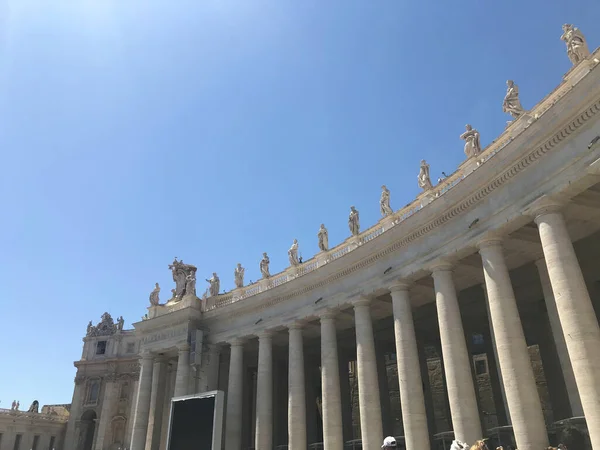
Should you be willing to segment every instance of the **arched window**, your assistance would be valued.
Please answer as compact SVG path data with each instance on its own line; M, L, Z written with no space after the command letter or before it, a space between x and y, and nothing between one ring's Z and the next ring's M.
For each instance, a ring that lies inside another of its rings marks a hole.
M86 402L86 404L90 405L94 405L97 404L99 395L100 387L100 380L95 379L97 380L90 380L88 386Z

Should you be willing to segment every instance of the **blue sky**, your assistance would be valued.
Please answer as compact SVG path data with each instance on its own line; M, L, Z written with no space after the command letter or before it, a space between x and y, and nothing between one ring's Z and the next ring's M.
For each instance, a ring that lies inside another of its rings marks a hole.
M125 316L127 328L147 311L148 295L157 280L163 288L163 301L173 286L168 265L175 255L198 267L198 291L214 270L220 275L223 289L233 288L233 270L238 261L246 267L246 281L259 279L258 263L264 250L270 254L272 274L287 267L287 250L296 237L304 260L316 253L318 224L326 223L332 246L348 237L347 218L350 205L358 207L363 229L378 221L380 186L385 183L391 190L394 210L410 202L419 193L416 178L422 157L431 164L432 178L453 171L464 158L461 135L467 122L479 129L484 147L499 135L509 118L500 110L507 78L518 83L524 108L530 108L556 86L570 66L561 37L561 24L571 21L584 31L592 50L600 45L600 1L563 2L542 0L493 2L459 0L447 2L327 0L61 1L4 0L0 5L0 196L3 214L0 224L0 359L0 408L18 398L25 407L37 398L42 404L71 402L75 360L79 360L87 321L97 322L104 311Z

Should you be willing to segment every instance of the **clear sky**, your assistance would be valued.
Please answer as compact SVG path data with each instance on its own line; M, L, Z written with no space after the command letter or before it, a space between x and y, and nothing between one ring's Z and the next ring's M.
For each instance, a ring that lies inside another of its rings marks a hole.
M328 226L331 246L348 237L347 217L350 205L358 207L363 229L378 221L380 185L389 186L394 210L410 202L419 192L416 180L421 158L429 161L434 181L444 171L449 174L465 159L460 136L468 122L480 131L483 146L499 136L509 118L500 108L509 77L518 83L524 108L530 108L557 86L570 65L561 36L563 22L573 23L584 32L592 49L600 46L600 1L552 1L262 0L3 0L0 5L0 195L2 214L0 225L0 407L8 407L14 398L25 408L36 398L42 403L69 403L73 394L74 361L80 358L87 321L97 322L104 311L125 317L127 329L144 315L155 281L161 283L164 301L173 285L168 265L175 255L198 267L198 292L205 290L204 280L217 271L223 289L233 288L233 270L238 261L246 267L246 281L259 279L258 263L264 250L270 255L272 274L287 267L287 250L296 237L305 260L317 252L317 232L320 222Z

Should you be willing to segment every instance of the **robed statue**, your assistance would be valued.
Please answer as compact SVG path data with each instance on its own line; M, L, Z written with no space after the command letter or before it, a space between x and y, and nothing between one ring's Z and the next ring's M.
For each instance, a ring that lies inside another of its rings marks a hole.
M151 306L155 306L159 305L160 300L159 299L160 288L159 283L155 283L155 287L153 291L150 294L149 298Z
M388 188L384 185L381 186L382 191L380 199L380 210L382 217L385 217L392 214L394 212L393 211L390 205L390 192Z
M426 191L433 188L430 177L430 166L425 160L421 160L420 166L420 170L418 176L418 183L419 187Z
M263 278L269 278L270 276L269 268L270 260L266 252L263 252L263 257L260 262L260 270Z
M296 266L300 264L298 254L298 249L299 247L297 239L294 239L293 243L289 250L288 251L288 255L289 261L291 266Z
M234 271L234 275L235 283L236 288L240 288L243 287L244 283L244 276L245 270L242 266L241 263L238 263Z
M178 261L176 257L171 265L170 263L169 268L172 270L173 280L176 284L175 291L175 297L180 299L187 294L191 295L195 295L195 284L194 287L194 292L187 292L186 288L188 281L188 276L191 275L195 276L197 269L195 266L183 263L183 260Z
M525 113L524 109L521 104L519 96L519 91L518 87L513 80L507 80L507 92L504 99L503 104L503 112L510 114L514 118L512 119L517 119Z
M585 38L579 29L571 24L564 24L562 28L563 32L561 38L566 44L568 56L573 65L576 65L589 56L590 52Z
M321 224L318 233L318 245L320 250L323 251L328 251L329 247L328 240L328 230L326 229L324 224Z
M360 228L359 213L355 208L354 206L351 206L351 211L349 215L348 222L349 229L351 233L351 235L355 236L359 235L360 231Z
M209 289L210 297L219 295L220 287L220 280L216 273L213 273L213 277L209 279L206 280L210 285Z
M475 129L473 129L471 125L467 123L466 127L466 131L459 138L465 141L464 151L467 157L470 158L477 155L481 152L480 137L479 132Z

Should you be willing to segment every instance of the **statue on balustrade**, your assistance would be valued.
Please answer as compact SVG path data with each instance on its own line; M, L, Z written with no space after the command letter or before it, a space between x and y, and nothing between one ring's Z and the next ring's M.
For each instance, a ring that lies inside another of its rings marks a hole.
M242 266L241 263L238 263L236 269L235 267L234 274L235 284L236 288L240 288L243 287L244 283L244 276L245 270Z
M196 280L195 273L191 273L186 276L186 282L185 295L190 295L195 297L196 295Z
M354 237L355 236L359 235L360 231L359 213L355 208L354 206L351 206L351 211L349 215L348 221L348 225L351 233Z
M507 80L507 92L504 99L503 104L503 112L510 114L514 118L512 119L517 119L522 116L525 112L521 104L519 97L519 91L518 87L513 80Z
M269 268L270 260L266 252L265 252L261 261L260 262L260 270L263 278L269 278L270 276Z
M381 187L382 191L380 199L380 210L382 217L385 217L392 214L394 212L393 211L390 205L390 192L388 188L384 185Z
M197 269L195 266L183 263L183 260L178 261L176 257L173 263L169 267L172 271L173 276L173 280L176 284L176 292L175 297L180 299L187 294L186 289L187 283L188 281L187 276L191 275L195 276ZM189 292L190 295L195 295L195 292Z
M87 326L86 335L87 336L89 336L91 334L93 327L92 321L90 320Z
M291 266L297 266L300 264L298 256L298 247L299 247L297 239L294 239L293 243L289 250L288 251L288 255L289 261Z
M480 136L479 132L475 129L473 129L471 125L467 123L466 127L466 131L459 138L465 141L464 151L467 157L470 158L475 156L481 153Z
M27 412L32 413L39 413L39 402L36 400L34 400L31 405Z
M120 316L117 321L117 329L118 331L122 331L124 326L124 320L123 316Z
M329 247L328 242L328 230L326 229L324 224L321 224L318 233L318 245L320 250L323 251L328 251Z
M13 400L11 407L11 410L17 410L17 404L16 400Z
M160 288L159 283L155 283L155 287L153 291L150 294L149 299L151 306L155 306L159 305L160 300L159 299Z
M418 183L419 187L426 191L433 188L430 177L430 167L425 160L421 160L420 166L420 170L418 176Z
M561 39L566 43L568 56L573 65L576 65L589 56L590 52L585 38L581 31L576 27L571 24L564 24L562 28L563 32Z
M220 289L220 280L216 273L213 273L213 277L209 279L205 280L210 284L210 286L209 290L210 296L215 296L219 295Z

